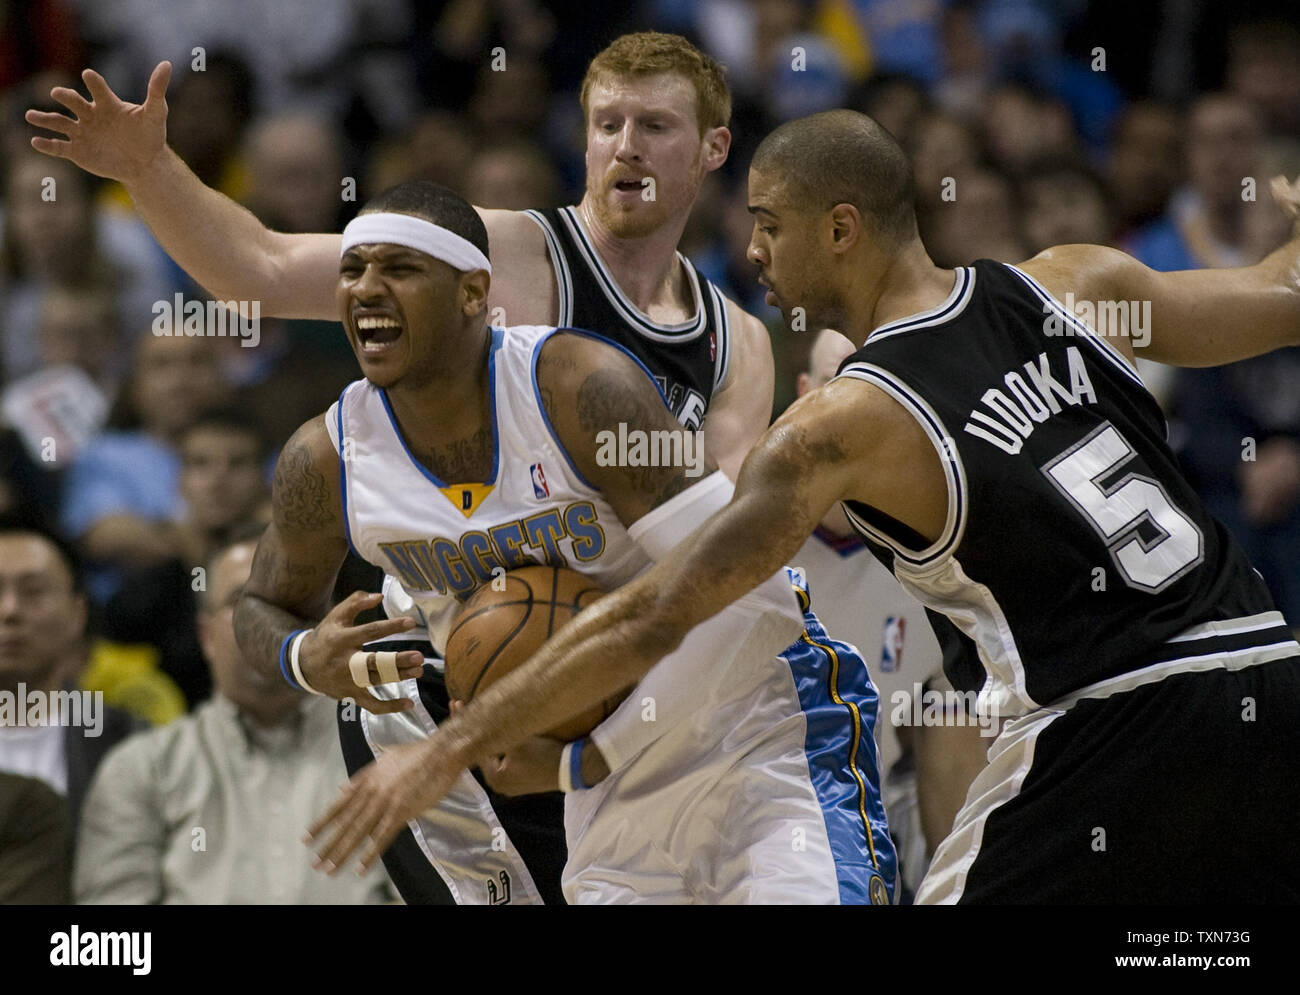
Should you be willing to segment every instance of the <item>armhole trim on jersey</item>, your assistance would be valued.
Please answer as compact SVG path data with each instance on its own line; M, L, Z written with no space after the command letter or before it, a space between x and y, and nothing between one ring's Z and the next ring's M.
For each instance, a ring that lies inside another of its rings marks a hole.
M1107 359L1139 387L1146 391L1147 389L1134 363L1108 343L1092 328L1078 316L1073 314L1043 286L1031 276L1012 264L1003 264L1023 280L1044 304L1060 315L1070 328L1075 330L1075 337L1091 344L1094 349Z
M845 504L844 509L852 524L868 537L891 550L895 557L915 569L931 567L952 553L961 541L967 517L967 491L964 469L955 443L936 413L921 397L892 373L872 364L861 362L854 362L842 369L837 377L853 377L878 387L899 403L916 419L928 436L942 464L948 491L948 513L943 532L934 543L922 550L909 549L856 514Z
M727 299L713 284L705 282L713 302L716 334L715 341L716 356L714 366L713 391L721 390L729 372L730 346L730 331L727 313Z
M594 492L601 489L590 482L579 469L553 426L542 399L537 379L537 364L542 346L557 332L564 332L589 338L614 348L628 356L647 376L671 414L667 400L653 375L641 360L621 345L590 331L574 328L556 328L540 338L534 347L530 361L530 375L535 401L547 430L558 449L579 481Z
M345 398L353 385L349 384L342 391L336 405L336 436L334 440L339 464L339 483L345 539L350 550L358 557L362 558L353 541L350 525L350 517L348 503L348 479L346 466L347 462L344 451L346 438L343 426L343 415ZM327 434L329 434L328 417L326 420Z
M546 242L556 281L558 301L556 326L567 326L573 322L573 283L568 261L560 245L558 237L547 218L535 209L522 212L534 221L541 229Z
M973 297L975 282L975 271L973 267L957 267L953 288L948 297L937 307L882 325L870 333L866 341L874 342L899 334L946 323L963 311Z
M685 271L691 289L696 311L693 317L682 323L671 325L655 324L629 300L607 269L599 254L588 239L574 207L563 207L558 212L579 254L595 278L605 297L620 315L642 335L654 341L672 343L693 340L706 328L706 305L700 285L700 278L689 261L679 251L674 255Z

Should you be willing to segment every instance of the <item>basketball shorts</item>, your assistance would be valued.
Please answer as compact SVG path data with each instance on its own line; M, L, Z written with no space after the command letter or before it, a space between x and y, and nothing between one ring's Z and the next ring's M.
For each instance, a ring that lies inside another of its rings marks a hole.
M1199 660L1198 667L1135 686L1132 674L1103 683L1121 688L1104 696L1070 696L1062 705L1039 709L1008 723L989 749L989 764L973 783L951 833L938 848L917 897L917 903L1166 904L1300 902L1300 674L1300 655L1258 662L1261 652Z
M831 640L808 607L806 591L795 576L805 610L805 636L782 655L769 661L739 661L712 700L596 787L567 795L565 817L571 856L564 872L564 895L572 903L741 904L890 904L894 898L896 858L886 825L873 734L879 704L865 664L853 646Z
M566 857L563 823L563 797L559 792L510 797L492 792L476 772L464 772L448 796L405 828L383 855L386 871L407 904L562 904L561 873ZM337 713L340 742L350 776L386 749L427 738L448 715L448 700L442 675L432 660L427 660L422 677L371 688L377 698L413 698L417 707L403 712L379 715L341 704ZM428 643L398 643L384 642L384 649L420 649L428 655L433 652Z

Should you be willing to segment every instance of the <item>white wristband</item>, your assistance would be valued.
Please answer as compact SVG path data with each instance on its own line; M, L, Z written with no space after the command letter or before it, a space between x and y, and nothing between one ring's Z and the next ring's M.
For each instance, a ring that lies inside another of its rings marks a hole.
M564 747L561 755L559 769L559 788L562 793L572 793L575 789L572 782L571 773L572 754L575 746L579 746L579 742L569 742Z
M295 679L303 689L309 693L323 696L322 692L316 690L307 681L302 671L299 656L301 643L311 630L305 630L297 635L290 644L290 655L291 669Z

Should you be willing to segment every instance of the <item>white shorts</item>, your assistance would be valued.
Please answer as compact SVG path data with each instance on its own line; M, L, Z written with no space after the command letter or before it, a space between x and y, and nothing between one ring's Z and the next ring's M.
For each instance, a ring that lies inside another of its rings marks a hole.
M565 819L570 856L563 875L564 895L570 903L741 904L889 904L893 899L897 860L885 824L873 738L877 701L865 665L852 646L828 640L814 615L806 614L806 639L766 664L743 667L749 688L728 681L728 696L662 736L625 767L594 788L567 795Z

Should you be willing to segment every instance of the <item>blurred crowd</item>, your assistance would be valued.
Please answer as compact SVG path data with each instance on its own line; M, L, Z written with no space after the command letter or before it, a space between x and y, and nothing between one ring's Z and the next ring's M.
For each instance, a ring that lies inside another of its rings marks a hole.
M124 98L140 100L155 62L173 61L167 140L195 173L279 231L338 231L368 196L405 179L429 179L457 189L478 206L517 209L575 203L582 195L585 135L577 93L588 60L621 32L651 28L684 34L726 65L735 103L731 161L706 181L681 247L702 272L773 329L778 410L791 401L811 340L780 326L745 255L753 221L746 211L745 169L757 141L781 120L848 105L879 119L914 157L921 233L937 264L952 266L987 257L1016 263L1058 243L1116 245L1158 270L1250 265L1287 240L1290 227L1267 193L1272 175L1300 176L1300 16L1293 4L1180 2L1122 5L1066 0L661 0L593 5L535 0L168 0L14 0L0 5L0 681L102 690L122 712L122 730L192 721L137 754L110 754L113 787L91 791L86 854L107 865L102 833L150 808L148 888L77 875L82 900L213 900L213 892L175 890L190 840L161 840L170 804L156 782L131 815L119 799L141 791L162 752L202 751L208 723L273 759L303 749L328 723L289 707L248 712L265 694L232 678L225 603L267 510L273 456L298 424L324 410L358 371L337 324L261 317L260 343L180 335L169 302L206 296L160 249L120 187L30 150L26 108L52 109L51 85L79 86L79 70L93 65ZM1142 369L1170 421L1170 438L1193 483L1262 573L1291 624L1300 629L1300 348L1212 370ZM21 743L0 727L0 771L64 770L44 779L54 795L88 791L52 744ZM273 901L384 900L374 888L323 896L295 879Z

